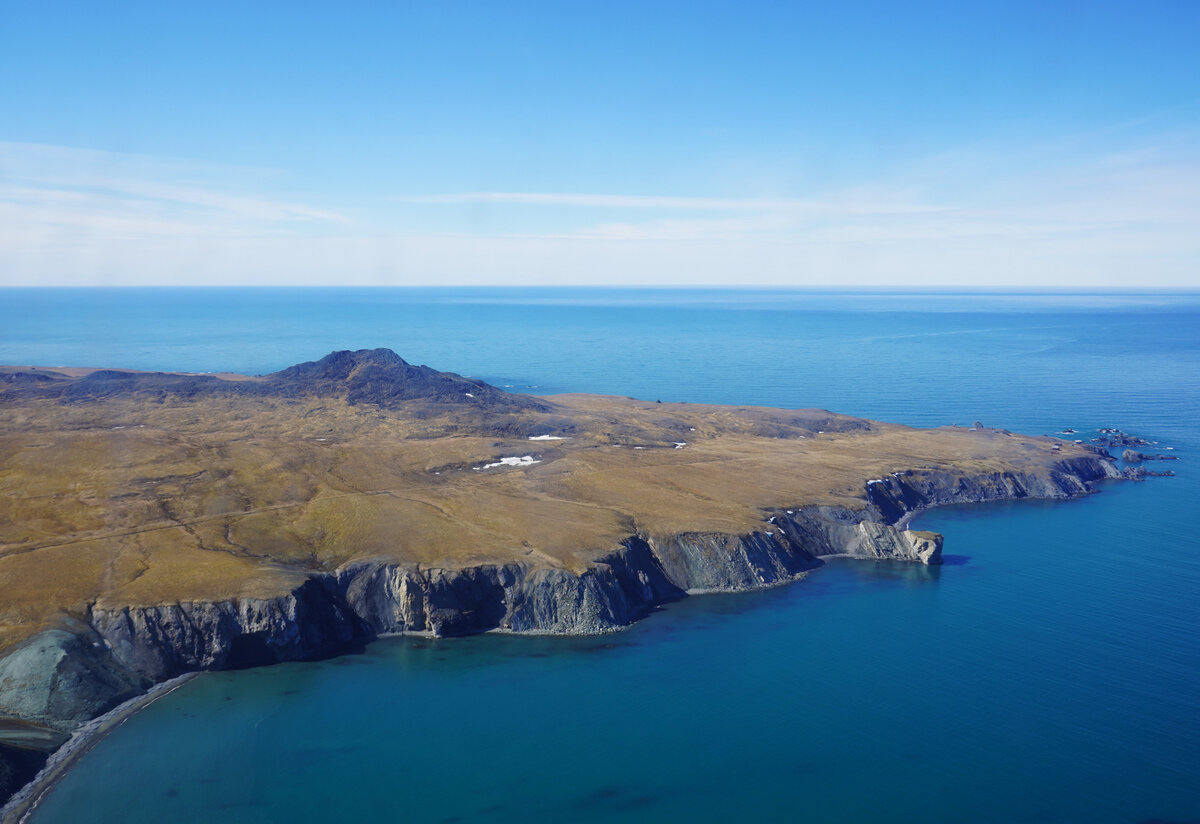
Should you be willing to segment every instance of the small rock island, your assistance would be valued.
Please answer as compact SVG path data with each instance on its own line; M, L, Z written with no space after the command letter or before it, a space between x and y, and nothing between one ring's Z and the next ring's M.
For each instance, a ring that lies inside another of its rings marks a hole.
M572 634L612 631L690 593L754 589L798 578L834 555L938 564L942 536L904 528L913 512L937 505L1019 498L1069 499L1089 493L1092 482L1123 476L1104 449L985 428L916 429L825 412L658 402L590 395L534 396L508 393L477 380L409 364L388 349L339 352L262 377L6 366L0 376L0 801L18 789L80 725L182 673L336 654L384 634L410 632L450 635L490 631Z

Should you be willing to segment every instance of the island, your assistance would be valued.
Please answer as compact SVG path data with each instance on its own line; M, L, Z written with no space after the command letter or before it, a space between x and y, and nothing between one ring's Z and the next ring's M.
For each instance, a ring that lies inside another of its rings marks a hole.
M387 633L425 633L442 636L484 632L579 634L615 631L666 603L695 593L757 589L797 579L835 555L926 564L941 563L942 536L906 528L911 515L932 506L1020 498L1071 499L1090 493L1094 482L1126 476L1104 448L976 426L918 429L826 412L708 405L589 395L534 396L506 392L484 382L408 363L388 349L342 351L265 376L141 372L117 369L0 367L0 801L29 781L53 751L88 722L185 673L339 654Z

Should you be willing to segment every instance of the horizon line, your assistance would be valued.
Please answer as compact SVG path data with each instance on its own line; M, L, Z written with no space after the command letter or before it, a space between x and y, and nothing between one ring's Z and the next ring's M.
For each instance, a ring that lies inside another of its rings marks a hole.
M168 284L47 284L39 285L17 284L0 284L0 290L111 290L134 289L159 290L254 290L319 289L342 290L483 290L487 289L564 291L569 290L775 292L873 293L990 294L1044 294L1101 295L1200 294L1200 286L1187 287L1169 286L1108 287L990 285L964 286L873 284L856 286L825 284L803 285L755 284L645 284L641 285L567 284L527 284L517 283L432 285L416 284L204 284L172 283Z

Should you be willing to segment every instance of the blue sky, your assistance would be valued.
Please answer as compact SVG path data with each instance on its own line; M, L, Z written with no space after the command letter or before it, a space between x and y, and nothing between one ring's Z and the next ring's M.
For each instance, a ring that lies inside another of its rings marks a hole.
M0 1L0 284L489 284L1200 287L1200 3L882 3L342 3L67 4Z

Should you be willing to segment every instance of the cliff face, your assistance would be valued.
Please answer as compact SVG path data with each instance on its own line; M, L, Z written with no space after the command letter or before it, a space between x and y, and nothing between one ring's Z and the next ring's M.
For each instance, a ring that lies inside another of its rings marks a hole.
M1003 473L976 475L933 470L899 473L867 483L869 505L859 510L827 506L775 511L762 530L746 534L690 533L666 536L635 536L581 573L519 564L430 569L385 562L356 562L332 574L313 575L302 587L280 598L92 610L90 624L116 666L93 663L98 653L68 633L44 634L43 640L0 662L0 676L37 650L53 650L53 667L66 660L99 672L127 673L127 679L155 682L189 671L244 666L323 655L380 634L422 632L446 636L498 630L527 633L582 634L611 631L639 619L659 605L694 593L756 589L791 580L821 565L820 557L834 555L940 564L942 536L894 526L916 511L939 505L1025 498L1066 499L1088 494L1091 481L1123 477L1110 461L1087 457L1064 460L1047 473ZM66 724L94 713L105 701L55 713L48 698L39 709L10 703L0 691L0 712ZM114 695L129 691L128 680L105 676Z
M620 548L580 572L518 564L429 569L386 562L355 562L331 574L316 574L291 593L274 599L250 599L92 610L88 637L57 630L43 633L0 662L0 712L63 727L96 714L142 685L190 671L255 665L328 654L378 635L403 632L461 635L497 629L525 633L581 634L611 631L642 617L657 606L698 592L750 590L792 580L821 565L820 557L834 555L940 564L941 535L898 528L894 524L917 510L945 504L1026 498L1066 499L1086 494L1092 481L1121 476L1111 463L1096 457L1065 460L1048 473L972 475L941 471L909 471L867 483L869 505L859 510L828 506L775 511L761 530L741 535L706 533L629 537ZM38 695L9 688L33 672L61 674L41 677ZM63 698L69 687L88 681L105 696Z
M1125 477L1112 462L1097 455L1067 458L1058 462L1047 472L1011 472L972 474L939 470L912 470L869 481L867 485L867 499L877 508L883 520L894 523L912 513L931 507L950 504L1030 498L1051 499L1069 499L1088 494L1091 482Z
M355 562L331 574L316 574L291 593L274 599L250 599L92 610L88 638L61 631L43 633L0 662L0 712L67 728L147 684L190 671L256 665L332 653L381 634L420 631L445 636L499 630L524 633L583 634L611 631L635 621L661 604L700 592L752 590L791 580L821 565L821 557L834 555L940 564L941 535L898 528L894 524L917 510L944 504L1036 497L1062 500L1086 494L1092 481L1121 476L1112 464L1097 457L1063 461L1046 474L971 475L941 471L902 472L867 484L868 505L858 510L828 506L775 511L760 530L741 535L706 533L632 537L581 573L517 563L432 569L380 561ZM37 693L9 689L31 672L58 673L65 667L78 675L64 678L42 677ZM101 696L65 698L71 686L88 681Z
M337 579L344 603L376 633L426 632L438 635L459 635L493 630L547 634L590 634L612 631L639 619L661 604L697 593L751 590L790 581L821 565L820 556L836 555L940 564L941 535L908 531L872 519L877 514L870 508L855 512L833 507L800 509L771 516L769 529L742 535L691 533L662 537L635 536L580 574L558 569L532 568L519 564L428 570L381 562L352 564L338 573Z
M91 623L118 665L155 683L188 671L243 667L328 654L367 634L361 622L339 598L331 580L326 576L312 577L291 593L274 599L243 599L213 603L195 603L125 608L118 610L93 609Z
M867 504L859 510L829 506L774 511L760 530L741 535L706 533L632 537L580 573L519 563L431 569L380 561L351 563L335 572L317 574L283 597L91 610L89 625L76 632L53 630L36 635L0 661L0 714L34 721L51 729L68 730L163 680L190 671L248 666L331 654L387 633L424 632L445 636L497 630L522 633L587 634L611 631L637 620L660 605L692 593L755 589L794 579L821 565L821 556L837 555L940 564L942 536L897 527L911 513L937 505L1023 498L1068 499L1088 493L1091 482L1123 475L1100 457L1063 460L1046 473L969 474L935 469L899 473L867 483ZM45 754L2 747L0 768L23 777Z
M342 595L351 609L365 621L373 633L427 632L439 635L463 635L497 629L514 632L556 634L589 634L613 630L645 615L657 605L683 597L685 592L667 576L645 540L631 537L620 550L602 558L579 575L563 569L531 568L520 564L427 570L387 563L358 563L341 570L337 577Z

